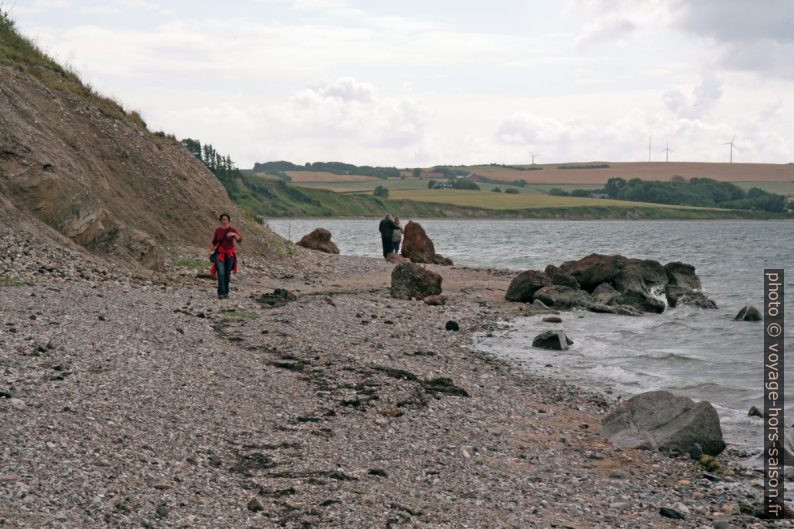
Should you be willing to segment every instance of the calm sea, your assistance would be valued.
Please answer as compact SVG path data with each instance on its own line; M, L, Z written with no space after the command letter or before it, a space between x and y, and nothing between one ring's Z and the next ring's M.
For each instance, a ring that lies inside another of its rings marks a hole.
M682 261L695 266L706 294L718 303L718 311L683 307L639 318L577 312L564 316L564 329L576 344L567 352L549 352L530 347L533 336L552 327L536 317L520 319L490 337L478 336L477 348L523 363L528 369L565 378L582 385L628 394L662 388L714 404L720 415L727 442L756 448L762 445L761 419L746 416L751 404L763 409L762 323L733 322L734 315L747 303L763 308L763 268L788 268L785 287L790 297L785 307L790 310L794 292L794 224L785 222L747 221L622 221L420 220L439 253L451 258L457 265L521 270L542 268L593 253L616 254L665 262ZM343 254L379 257L381 248L376 220L269 220L270 228L294 241L318 226L328 228ZM786 424L794 424L794 365L786 373Z

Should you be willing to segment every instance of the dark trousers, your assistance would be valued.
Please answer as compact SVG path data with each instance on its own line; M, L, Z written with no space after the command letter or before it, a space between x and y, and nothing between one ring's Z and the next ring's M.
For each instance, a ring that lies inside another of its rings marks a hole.
M392 237L390 236L386 236L382 235L383 256L385 257L394 250L393 246Z
M393 242L393 249L394 253L399 253L399 249L400 247L401 241L398 240Z
M234 268L235 257L227 256L224 261L217 260L216 267L218 286L217 291L219 296L224 295L224 296L228 295L229 291L230 280L231 274Z

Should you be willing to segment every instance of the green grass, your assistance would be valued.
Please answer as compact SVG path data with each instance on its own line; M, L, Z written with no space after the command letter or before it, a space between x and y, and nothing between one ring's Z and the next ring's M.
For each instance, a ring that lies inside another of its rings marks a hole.
M687 206L679 206L626 201L577 197L562 197L539 194L510 194L481 191L441 190L411 190L395 191L392 195L392 199L455 205L463 207L474 207L495 210L507 210L541 208L562 208L599 206L629 208L634 207L655 208L692 209L715 209L713 208L698 208Z
M20 287L25 285L25 283L21 281L14 279L4 275L0 275L0 288L7 287Z
M174 261L170 264L175 268L182 268L191 270L208 269L211 265L208 259L190 258L181 258Z

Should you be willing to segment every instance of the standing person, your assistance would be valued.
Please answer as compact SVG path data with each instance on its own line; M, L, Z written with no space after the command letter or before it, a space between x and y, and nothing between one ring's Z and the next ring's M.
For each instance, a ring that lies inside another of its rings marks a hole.
M210 249L211 253L210 258L213 261L217 276L218 285L217 290L219 300L228 298L229 291L230 277L232 272L237 273L236 242L241 242L241 237L237 229L230 225L230 216L226 213L222 213L219 219L221 224L215 231Z
M400 223L400 218L395 216L394 221L395 226L393 230L392 235L393 249L394 253L399 253L400 246L403 233Z
M393 243L392 236L395 225L390 214L388 214L379 222L379 230L381 235L384 259L389 253L393 251Z

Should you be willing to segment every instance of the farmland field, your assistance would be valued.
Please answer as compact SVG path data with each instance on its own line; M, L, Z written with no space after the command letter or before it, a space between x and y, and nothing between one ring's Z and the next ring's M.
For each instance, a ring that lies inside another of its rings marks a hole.
M385 180L377 180L354 182L296 182L296 185L303 187L329 190L341 193L353 193L358 192L365 193L373 191L378 186L387 187L391 192L401 190L427 190L428 180L410 178L402 179L390 178ZM550 189L555 187L568 191L575 189L598 189L603 186L595 184L563 184L559 185L541 184L530 184L526 186L512 186L504 184L493 184L477 182L482 191L491 192L493 188L498 187L503 191L512 187L520 193L537 194L547 194Z
M703 208L602 199L571 197L560 197L541 194L512 194L456 190L426 190L400 190L392 192L390 199L455 205L465 207L473 207L497 210L512 210L536 208L567 208L587 206L605 206L625 208L637 207L656 208L691 209L707 210L716 208Z
M375 177L359 175L348 175L336 174L328 172L310 171L288 171L286 172L291 178L294 183L311 182L350 182L379 181Z
M486 177L501 180L512 180L523 179L529 183L548 184L555 186L562 184L604 184L609 178L618 177L626 179L637 178L644 180L659 180L666 181L677 175L687 178L712 178L719 181L742 182L794 182L794 164L729 163L668 162L581 162L564 164L536 164L542 170L518 170L507 167L484 165L467 166L466 169ZM561 165L587 165L607 163L609 168L587 169L557 169Z

